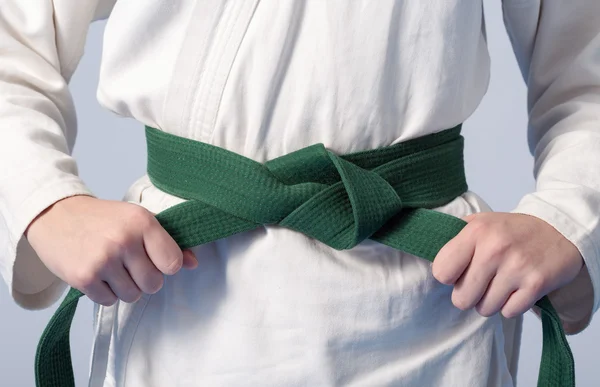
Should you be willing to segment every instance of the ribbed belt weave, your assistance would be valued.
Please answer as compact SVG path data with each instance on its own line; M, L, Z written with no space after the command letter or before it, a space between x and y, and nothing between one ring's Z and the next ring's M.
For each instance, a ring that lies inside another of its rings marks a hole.
M268 224L276 224L302 233L336 249L350 249L367 238L431 261L445 244L462 230L466 223L460 219L431 209L448 203L467 190L463 158L463 140L460 125L455 128L383 148L337 156L319 143L266 162L262 164L224 149L146 127L148 154L147 170L152 183L162 191L188 200L155 216L183 250ZM42 334L37 350L35 365L37 387L73 387L74 383L70 352L69 333L78 300L83 294L75 289L71 289ZM548 299L544 297L535 304L542 310L543 346L538 383L539 387L574 387L574 361L559 318Z

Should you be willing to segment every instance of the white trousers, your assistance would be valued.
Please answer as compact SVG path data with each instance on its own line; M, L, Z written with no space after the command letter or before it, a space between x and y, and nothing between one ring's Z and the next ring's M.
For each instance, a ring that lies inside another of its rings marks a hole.
M275 226L267 226L194 248L199 264L198 268L167 277L163 289L154 295L145 295L135 304L118 303L111 307L101 307L97 310L90 387L239 386L281 387L308 386L437 386L509 387L514 385L522 322L522 318L505 319L499 315L484 319L475 310L461 311L451 304L452 287L440 284L432 277L430 262L368 240L351 250L337 251L294 231ZM134 185L127 198L156 213L176 203L176 199L159 191L144 178ZM491 210L477 195L468 192L438 210L457 216Z

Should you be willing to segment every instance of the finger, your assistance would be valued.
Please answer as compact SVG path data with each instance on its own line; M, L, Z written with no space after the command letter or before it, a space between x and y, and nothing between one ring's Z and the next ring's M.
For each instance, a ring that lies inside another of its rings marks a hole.
M537 299L532 291L525 289L519 289L512 294L508 299L504 305L501 310L502 315L507 318L512 318L525 313L527 311L534 305Z
M479 314L485 317L491 316L499 312L513 292L519 288L503 277L499 274L496 274L491 280L484 295L476 306L476 309Z
M460 278L456 281L452 296L452 301L457 308L464 310L472 308L480 301L486 292L490 283L496 272L496 268L486 264L486 260L481 258L476 249L474 256L469 265Z
M118 299L117 297L107 284L103 281L96 281L81 290L95 303L106 306L110 306L114 304Z
M137 245L140 247L125 256L123 262L129 274L139 289L143 292L149 294L153 294L157 292L162 288L164 281L163 275L156 267L147 255L142 245Z
M187 269L194 269L198 266L198 262L196 257L192 250L188 249L184 250L183 249L182 255L183 253L183 267Z
M183 264L183 255L182 251L173 239L160 224L157 219L153 217L149 225L143 232L143 238L145 250L147 254L157 269L163 273L168 275L172 275L178 272L181 268Z
M473 256L475 249L475 238L469 231L467 226L460 233L441 248L434 260L432 267L433 276L440 282L447 285L454 284L460 277L469 264Z
M132 303L137 301L141 297L142 293L124 266L117 266L112 268L104 277L104 281L108 283L113 292L117 297L125 302Z

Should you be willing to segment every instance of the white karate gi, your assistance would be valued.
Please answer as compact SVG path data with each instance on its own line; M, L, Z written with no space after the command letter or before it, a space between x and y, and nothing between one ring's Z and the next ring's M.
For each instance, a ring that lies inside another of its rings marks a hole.
M339 153L379 147L442 130L467 120L480 102L488 86L489 64L481 0L390 1L308 0L131 0L117 2L108 20L98 93L100 104L119 114L176 134L217 145L262 162L319 141ZM516 368L522 319L483 318L474 311L461 312L450 303L451 288L434 280L428 262L367 240L350 251L336 251L301 234L271 225L196 248L200 267L167 278L163 290L136 303L98 309L91 387L190 386L512 386ZM114 1L82 0L1 0L0 11L0 270L16 302L26 308L44 308L57 300L66 286L44 267L21 234L32 219L51 203L70 195L91 193L78 177L74 160L68 155L75 141L76 119L67 83L81 57L89 22L110 13ZM537 190L525 196L514 211L538 216L551 224L579 248L587 266L568 292L557 292L555 299L565 321L576 294L587 294L576 300L592 313L599 307L600 280L600 0L504 0L505 21L529 91L529 141L536 158ZM163 193L142 176L125 196L157 213L179 200ZM459 216L489 208L470 191L439 210ZM570 323L582 330L591 317Z

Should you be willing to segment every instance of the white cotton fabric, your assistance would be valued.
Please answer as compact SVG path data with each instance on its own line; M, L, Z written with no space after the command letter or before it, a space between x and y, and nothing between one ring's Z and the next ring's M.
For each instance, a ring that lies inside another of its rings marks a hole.
M128 0L3 0L0 4L0 271L15 301L28 309L47 307L59 298L66 285L47 270L23 236L25 228L41 211L59 199L78 194L92 194L77 175L76 163L70 155L76 136L75 112L67 84L81 57L89 23L95 18L108 17L97 98L105 108L168 132L217 145L262 162L317 142L341 153L384 146L443 130L467 120L486 93L490 67L481 1L203 0ZM90 387L173 386L512 386L515 379L522 320L479 316L475 310L461 312L450 303L451 288L436 282L426 261L368 241L349 251L336 251L287 228L268 226L195 248L201 266L167 278L164 289L133 304L120 303L97 311ZM600 305L600 173L600 25L598 0L548 1L534 0L503 0L505 22L529 92L529 145L535 157L536 190L525 196L514 211L543 218L577 246L586 261L585 269L574 283L553 295L563 320L581 331ZM125 198L158 213L181 200L157 190L145 176L133 184ZM474 192L468 192L439 210L457 216L491 210ZM590 312L584 321L569 318L574 304Z

